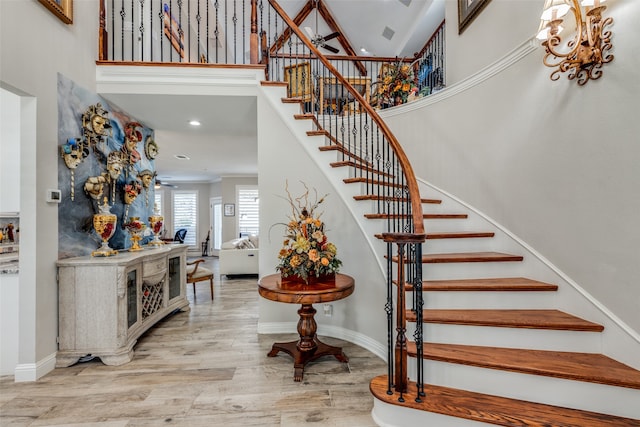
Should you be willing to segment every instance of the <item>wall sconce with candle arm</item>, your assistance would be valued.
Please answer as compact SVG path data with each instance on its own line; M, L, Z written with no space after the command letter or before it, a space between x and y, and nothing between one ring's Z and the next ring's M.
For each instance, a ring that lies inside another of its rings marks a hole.
M568 80L577 79L578 85L584 85L587 81L601 78L603 64L611 62L614 56L608 52L612 47L611 40L611 31L604 29L613 23L613 19L609 17L604 18L602 14L607 7L601 4L607 0L546 0L541 19L540 29L537 38L543 40L542 44L546 51L543 62L547 67L556 68L550 75L551 80L555 81L559 79L561 73L568 72ZM569 12L573 12L574 22L562 18Z

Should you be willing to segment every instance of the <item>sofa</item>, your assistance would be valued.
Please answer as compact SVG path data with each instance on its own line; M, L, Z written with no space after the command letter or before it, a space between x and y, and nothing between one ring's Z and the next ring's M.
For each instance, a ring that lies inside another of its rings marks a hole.
M231 240L222 244L219 253L219 274L228 276L233 275L258 275L259 253L257 236L250 236Z

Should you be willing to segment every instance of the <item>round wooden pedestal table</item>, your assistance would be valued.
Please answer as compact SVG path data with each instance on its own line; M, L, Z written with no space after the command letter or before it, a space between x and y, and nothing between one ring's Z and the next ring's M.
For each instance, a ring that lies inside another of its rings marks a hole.
M338 360L344 363L348 362L348 358L343 352L341 347L331 346L321 342L316 336L317 326L314 316L316 311L311 304L331 302L345 298L354 292L354 281L352 277L342 274L336 274L335 280L321 280L308 284L282 280L280 274L273 274L262 278L259 283L259 292L262 297L273 301L294 304L302 304L298 311L299 317L297 328L300 340L282 343L274 343L268 357L275 357L281 350L294 358L294 381L302 381L304 368L307 363L323 356L332 355Z

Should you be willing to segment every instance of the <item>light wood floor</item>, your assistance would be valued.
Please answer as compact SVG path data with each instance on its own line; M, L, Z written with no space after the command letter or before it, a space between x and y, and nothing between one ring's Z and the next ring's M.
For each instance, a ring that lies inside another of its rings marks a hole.
M303 382L293 382L293 366L291 357L282 353L272 359L266 356L274 341L294 340L297 335L257 335L257 279L253 277L230 280L217 274L217 258L208 258L208 266L215 270L215 300L211 302L208 282L200 282L194 303L191 287L186 288L192 311L174 314L159 323L140 338L135 348L135 359L129 363L118 367L106 366L96 359L69 367L56 369L34 383L13 383L13 377L0 377L0 426L101 426L108 427L173 425L186 426L333 426L358 427L375 426L370 414L373 398L368 389L371 378L386 372L385 363L370 352L344 341L322 337L328 344L341 345L350 361L345 365L330 357L323 358L306 366Z

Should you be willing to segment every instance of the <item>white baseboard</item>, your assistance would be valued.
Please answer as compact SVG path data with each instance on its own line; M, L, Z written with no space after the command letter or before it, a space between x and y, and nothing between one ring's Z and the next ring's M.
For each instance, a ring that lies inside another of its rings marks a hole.
M357 345L371 352L383 360L387 361L387 350L386 345L378 342L363 334L351 330L336 326L328 325L318 325L317 335L320 335L344 340ZM297 322L258 322L258 334L297 333Z
M29 382L36 381L43 376L55 369L56 363L56 353L52 353L39 361L35 363L25 364L18 364L14 370L15 382Z

